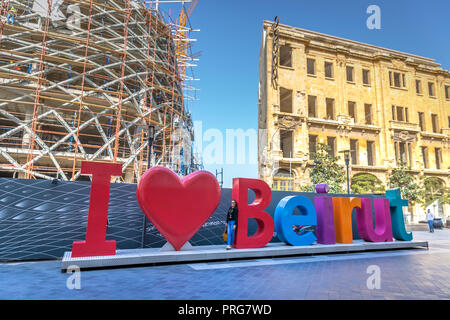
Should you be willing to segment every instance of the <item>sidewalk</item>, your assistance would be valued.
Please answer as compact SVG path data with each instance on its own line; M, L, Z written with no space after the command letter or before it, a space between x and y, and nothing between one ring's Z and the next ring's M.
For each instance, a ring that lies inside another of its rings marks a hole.
M428 231L412 231L413 233L413 240L425 240L431 242L429 243L433 243L433 241L445 240L450 241L450 229L446 228L442 229L435 229L435 233L431 233Z
M446 229L432 232L417 231L413 233L414 240L426 240L430 242L429 249L358 253L338 255L253 260L247 266L245 261L221 262L222 267L218 269L218 263L168 265L86 271L80 272L81 290L71 290L67 285L73 274L60 272L61 261L29 262L0 264L0 299L140 299L160 299L164 300L179 299L195 300L222 299L226 300L279 299L283 300L304 299L450 299L450 268L450 230ZM380 289L370 289L367 285L369 275L368 270L372 265L380 269L381 283Z

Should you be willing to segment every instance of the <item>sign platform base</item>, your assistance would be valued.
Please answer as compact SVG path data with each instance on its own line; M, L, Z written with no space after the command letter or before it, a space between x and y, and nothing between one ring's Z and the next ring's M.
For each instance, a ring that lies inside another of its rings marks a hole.
M71 252L66 252L62 260L61 269L63 271L67 270L70 266L76 266L82 269L90 269L114 267L121 267L141 265L151 265L169 263L177 263L200 262L216 260L248 259L303 255L359 252L363 251L386 250L414 248L428 248L428 241L400 241L376 243L367 242L360 240L356 240L351 244L346 244L324 245L317 244L308 246L290 246L283 243L270 243L263 248L251 249L236 249L226 250L226 245L197 246L193 246L191 250L173 251L166 251L159 248L131 249L117 250L116 255L112 256L80 257L75 258L71 257Z

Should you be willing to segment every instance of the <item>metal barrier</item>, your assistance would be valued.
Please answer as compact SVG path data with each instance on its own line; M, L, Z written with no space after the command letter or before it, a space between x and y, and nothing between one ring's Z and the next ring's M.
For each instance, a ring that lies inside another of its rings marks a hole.
M5 178L0 178L0 261L30 260L41 259L54 259L61 258L65 251L71 251L73 241L85 239L86 228L89 204L90 182L77 181L52 183L48 180L32 180ZM108 220L107 240L117 240L117 249L133 249L142 247L143 215L136 198L136 184L113 184L111 185ZM190 241L193 246L225 244L222 238L226 217L226 213L231 203L231 189L223 188L221 194L221 200L219 206L210 218L193 237ZM161 247L167 242L148 220L144 246L154 248ZM284 197L290 195L303 195L312 200L318 194L281 191L273 191L271 205L265 210L272 215L278 202ZM256 221L249 220L249 234L253 234L256 230ZM355 219L353 219L354 238L358 238ZM249 191L249 201L254 201L254 193ZM355 195L361 197L383 197L371 195ZM275 234L271 242L279 242Z

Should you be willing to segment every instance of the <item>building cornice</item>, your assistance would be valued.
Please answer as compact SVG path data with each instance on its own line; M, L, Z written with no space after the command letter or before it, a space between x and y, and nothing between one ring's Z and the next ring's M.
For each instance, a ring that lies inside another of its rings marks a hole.
M450 176L449 170L441 169L440 170L436 169L424 169L423 171L424 175L433 175L446 177Z
M434 59L424 57L378 46L338 37L287 25L279 24L279 37L289 39L295 42L299 42L309 48L316 48L325 51L356 57L360 59L366 59L372 61L385 61L400 60L406 65L413 67L418 71L441 75L450 78L450 71L443 69L439 63L436 63ZM263 26L270 31L272 28L273 22L265 20Z

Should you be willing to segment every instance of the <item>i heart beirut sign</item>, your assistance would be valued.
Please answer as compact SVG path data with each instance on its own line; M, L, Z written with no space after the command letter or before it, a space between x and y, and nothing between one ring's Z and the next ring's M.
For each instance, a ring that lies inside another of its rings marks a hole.
M238 249L264 247L272 239L275 231L280 240L292 246L307 246L316 243L330 245L337 243L353 243L351 213L356 208L357 230L363 240L371 242L389 242L395 240L412 241L412 233L406 231L403 216L402 207L408 205L408 201L401 198L400 189L388 190L385 198L373 199L373 206L370 198L344 197L333 197L324 195L329 191L327 185L316 185L316 191L320 195L315 197L313 202L304 196L289 196L282 199L275 209L274 218L264 210L268 207L271 201L271 189L264 181L256 179L234 178L232 196L239 208L238 225L234 247ZM206 171L198 171L182 178L168 168L162 167L153 167L142 176L137 187L137 199L143 212L170 244L178 251L192 238L215 211L220 201L221 190L215 176ZM110 185L111 177L122 175L122 164L117 164L84 161L81 167L81 174L92 174L88 220L85 241L73 241L72 257L104 256L116 254L116 241L106 241L106 233ZM310 231L298 234L293 230L292 225L308 225L316 227L316 232ZM248 235L248 219L254 219L257 223L257 231L252 235ZM255 200L249 204L248 199L249 189L255 193ZM299 210L301 214L294 214Z

